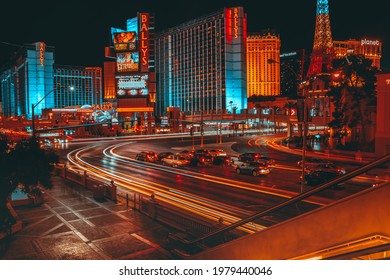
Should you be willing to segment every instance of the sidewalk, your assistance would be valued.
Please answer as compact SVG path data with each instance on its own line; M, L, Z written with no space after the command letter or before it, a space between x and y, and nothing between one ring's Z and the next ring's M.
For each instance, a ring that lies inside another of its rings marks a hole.
M174 256L170 254L167 236L175 231L128 207L123 203L115 203L111 201L98 202L94 199L91 191L78 187L62 178L53 175L54 187L45 191L45 203L38 207L15 207L16 212L23 223L22 230L0 241L0 259L7 260L88 260L121 259L155 260L164 259L174 259Z

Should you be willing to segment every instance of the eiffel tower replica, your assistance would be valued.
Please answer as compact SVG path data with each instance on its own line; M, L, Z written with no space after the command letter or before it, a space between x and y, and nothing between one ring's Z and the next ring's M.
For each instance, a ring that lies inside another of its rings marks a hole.
M310 57L310 63L307 75L308 78L324 73L328 73L331 66L331 62L335 55L333 47L333 43L330 22L329 9L328 0L317 0L316 21L315 29L314 44L312 53Z

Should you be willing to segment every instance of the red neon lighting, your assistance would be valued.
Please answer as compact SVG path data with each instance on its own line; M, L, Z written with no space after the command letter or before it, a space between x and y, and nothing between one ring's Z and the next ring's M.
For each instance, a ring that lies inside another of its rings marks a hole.
M231 43L232 41L232 9L228 8L225 8L225 26L226 38L226 42Z
M149 56L149 27L149 15L146 13L144 13L140 15L141 20L140 33L140 57L141 67L140 71L143 72L148 72L149 70L148 64Z

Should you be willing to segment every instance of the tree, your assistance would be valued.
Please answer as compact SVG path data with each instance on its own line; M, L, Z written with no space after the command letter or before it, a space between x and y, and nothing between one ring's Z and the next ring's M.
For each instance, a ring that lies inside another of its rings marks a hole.
M33 194L38 195L41 191L41 187L48 188L52 188L51 177L51 173L53 166L53 164L58 162L58 155L51 151L46 151L40 148L40 146L36 138L31 138L17 143L14 148L10 148L10 142L4 137L0 139L0 212L4 213L8 212L6 205L11 194L19 187L27 194ZM0 215L0 224L6 217L6 215Z
M334 105L333 120L328 124L334 131L334 136L340 140L347 136L351 131L355 131L355 140L359 150L369 144L367 140L368 130L371 123L369 114L368 107L376 104L376 78L377 68L372 66L372 61L366 58L362 55L349 55L342 58L333 60L332 65L332 82L328 94L331 101Z

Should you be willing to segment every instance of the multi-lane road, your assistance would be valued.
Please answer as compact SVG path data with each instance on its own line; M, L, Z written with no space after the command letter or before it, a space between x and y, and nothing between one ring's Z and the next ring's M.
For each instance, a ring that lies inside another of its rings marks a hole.
M297 165L299 156L278 151L269 147L266 142L271 140L271 136L256 137L252 136L230 138L230 142L217 145L214 137L204 137L204 149L219 148L225 149L228 153L236 155L245 152L259 152L267 155L276 160L276 166L272 167L270 174L263 177L255 177L248 175L236 174L231 166L218 166L175 168L163 166L159 164L136 161L134 156L141 151L153 151L157 153L168 151L176 152L192 149L192 138L150 138L146 137L119 141L92 142L75 145L70 145L68 159L71 166L86 170L93 176L99 176L115 182L122 192L132 190L148 195L154 194L155 198L162 203L174 204L175 206L212 220L217 220L222 217L227 224L233 222L280 203L298 194L300 190L299 178L301 170ZM294 207L288 207L271 216L259 220L251 230L255 231L259 229L327 204L346 196L372 186L374 178L361 176L343 184L336 189L326 190L316 196L310 197ZM349 171L357 167L352 164L339 163ZM199 148L199 144L196 140L194 148ZM313 188L305 186L305 190Z

